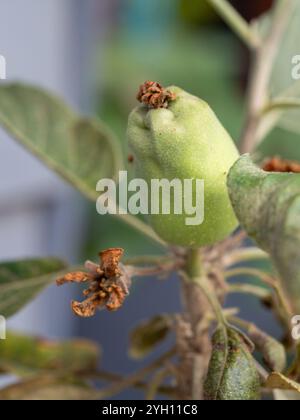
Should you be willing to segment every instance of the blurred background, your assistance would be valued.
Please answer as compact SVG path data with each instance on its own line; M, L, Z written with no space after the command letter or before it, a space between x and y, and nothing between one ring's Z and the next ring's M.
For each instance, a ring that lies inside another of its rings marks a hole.
M7 82L17 79L43 86L56 92L80 112L97 115L115 131L126 155L125 131L128 113L136 103L135 96L138 86L145 80L156 80L165 85L176 84L208 101L233 137L238 140L243 121L244 96L249 66L248 52L204 0L25 0L2 0L0 22L0 52L7 60ZM95 206L89 203L19 146L1 130L0 135L0 260L49 255L58 256L74 263L82 263L86 258L95 259L99 250L112 246L125 247L127 257L161 251L152 244L115 219L97 215ZM180 305L177 280L173 278L169 282L152 279L136 281L129 298L122 309L115 313L99 312L93 319L78 319L71 313L69 301L80 297L80 290L75 286L58 289L54 286L47 289L33 302L9 321L9 328L49 337L88 337L100 343L103 349L102 366L115 372L127 374L145 363L132 361L127 355L128 333L139 321L157 313L179 311ZM255 322L276 336L282 334L270 316L253 298L236 297L228 300L227 305L242 305L242 316ZM277 128L259 149L262 154L276 153L295 158L300 151L295 149L292 134ZM258 16L271 6L272 0L231 1L248 20ZM120 394L118 398L140 398L143 394L131 390Z

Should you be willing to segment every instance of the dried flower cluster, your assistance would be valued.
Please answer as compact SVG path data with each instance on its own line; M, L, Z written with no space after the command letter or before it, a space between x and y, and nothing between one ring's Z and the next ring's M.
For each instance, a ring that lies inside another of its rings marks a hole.
M123 254L123 249L119 248L111 248L99 253L100 259L100 265L89 261L85 263L86 272L80 271L69 273L56 281L58 286L67 283L82 283L89 282L89 287L83 293L86 298L83 302L72 301L72 309L76 315L83 317L90 317L94 315L97 308L101 308L106 307L110 312L120 308L129 292L131 280L120 260Z
M296 161L288 160L283 159L279 157L272 157L264 162L262 167L265 171L270 172L281 172L300 173L300 163Z
M162 87L159 83L151 81L147 81L140 86L137 96L137 100L151 108L167 108L170 100L171 101L175 100L176 96L175 94Z

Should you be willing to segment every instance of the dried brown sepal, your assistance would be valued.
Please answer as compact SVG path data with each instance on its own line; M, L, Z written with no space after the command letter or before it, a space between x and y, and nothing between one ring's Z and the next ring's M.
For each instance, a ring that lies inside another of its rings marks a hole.
M86 262L85 266L89 273L80 272L70 273L57 280L57 285L61 285L70 282L75 282L77 283L89 281L89 287L82 292L86 299L82 302L72 301L71 306L74 313L81 317L90 317L94 315L97 308L106 307L110 312L119 309L122 305L126 297L129 293L129 288L131 283L131 279L125 268L120 262L122 256L124 251L120 248L111 248L99 253L101 261L100 266L90 261Z
M128 270L121 262L119 265L121 273L117 280L117 283L121 288L124 292L126 296L127 295L129 294L129 289L131 285L131 278L133 275L130 270Z
M124 251L122 248L110 248L106 250L99 253L99 254L101 261L101 270L103 270L105 277L108 278L120 275L121 273L119 267L119 263Z
M97 281L93 281L88 288L83 291L83 294L84 296L88 296L96 292L97 291L99 286L98 287L98 283Z
M77 316L84 317L90 317L94 316L97 308L99 306L97 301L92 297L89 298L82 302L74 301L71 302L71 307L73 311Z
M109 293L109 297L106 304L106 308L110 311L114 311L118 309L122 306L126 296L126 294L122 288L122 287L116 284L113 284L110 289Z
M157 82L150 81L146 81L141 85L137 94L137 100L142 103L150 107L155 109L160 108L167 108L170 101L176 100L176 95L173 93L162 87L162 85Z
M56 283L58 286L62 285L66 283L80 283L84 282L89 281L93 278L91 276L89 273L81 272L75 272L71 273L68 273L62 277L57 279L56 282Z
M276 172L295 173L300 173L300 162L289 160L287 160L276 156L269 159L268 159L263 162L262 169L268 172Z

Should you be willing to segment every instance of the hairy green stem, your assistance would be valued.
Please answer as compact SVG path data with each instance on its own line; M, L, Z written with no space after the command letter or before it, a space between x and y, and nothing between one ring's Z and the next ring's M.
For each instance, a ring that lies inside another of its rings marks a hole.
M222 308L211 285L206 277L202 276L195 279L196 284L200 287L203 293L207 299L213 310L215 314L217 320L220 326L227 326L227 322L225 316L224 316Z
M155 373L151 379L149 384L148 384L145 396L145 399L150 401L155 400L155 398L159 392L159 390L164 381L170 376L170 369L166 368L162 368L164 369L159 370Z
M250 294L255 296L263 300L267 300L271 298L271 292L266 289L262 287L244 283L237 283L229 285L229 293L237 293Z
M144 256L139 256L127 258L124 260L124 264L129 265L154 265L159 266L170 263L174 262L174 258L172 258L172 256L165 255L167 256L155 255L142 255Z
M266 38L256 52L252 68L248 91L247 118L241 140L240 147L242 153L251 152L260 139L258 137L258 133L261 132L260 126L263 122L263 109L268 99L268 89L274 63L280 43L290 16L294 8L294 4L293 0L278 0L275 9L271 27Z
M285 321L285 323L288 327L290 324L290 320L293 315L293 311L291 305L284 292L281 286L279 281L275 279L268 274L258 269L246 267L239 267L225 272L225 277L229 278L237 276L251 276L256 277L262 281L265 284L270 287L274 290L278 305L278 308L273 308L282 311L282 316Z
M284 111L286 109L296 109L300 107L300 99L298 98L277 98L266 104L267 105L263 108L263 112L266 113L276 110L280 110Z
M228 267L243 262L263 260L267 260L269 259L269 255L265 252L258 248L254 247L249 247L245 248L241 248L233 251L227 254L224 259L224 262L227 268Z
M114 383L99 391L99 399L106 399L118 394L123 391L123 390L134 386L150 374L160 368L175 355L175 351L176 350L172 349L167 352L161 356L149 365L136 372L128 377L123 379L118 382Z
M77 372L77 376L83 379L90 380L99 380L110 383L117 383L122 382L122 383L126 380L124 376L114 373L108 372L104 370L100 370L95 372L94 371L88 372ZM176 397L175 393L175 389L171 386L163 385L160 384L156 390L156 394L160 394L172 399ZM133 384L132 385L133 388L148 392L148 386L147 382L140 381ZM99 392L101 393L101 389Z
M253 49L257 48L260 44L260 39L258 35L251 27L248 23L237 11L227 0L207 0L214 8L224 20L231 28L245 43L249 48Z

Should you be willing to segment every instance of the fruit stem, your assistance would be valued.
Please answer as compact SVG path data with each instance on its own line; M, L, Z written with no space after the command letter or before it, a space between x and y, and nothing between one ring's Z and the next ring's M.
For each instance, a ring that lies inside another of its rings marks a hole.
M202 254L201 249L190 249L187 255L186 274L192 279L201 276L201 275L203 271L203 267Z

